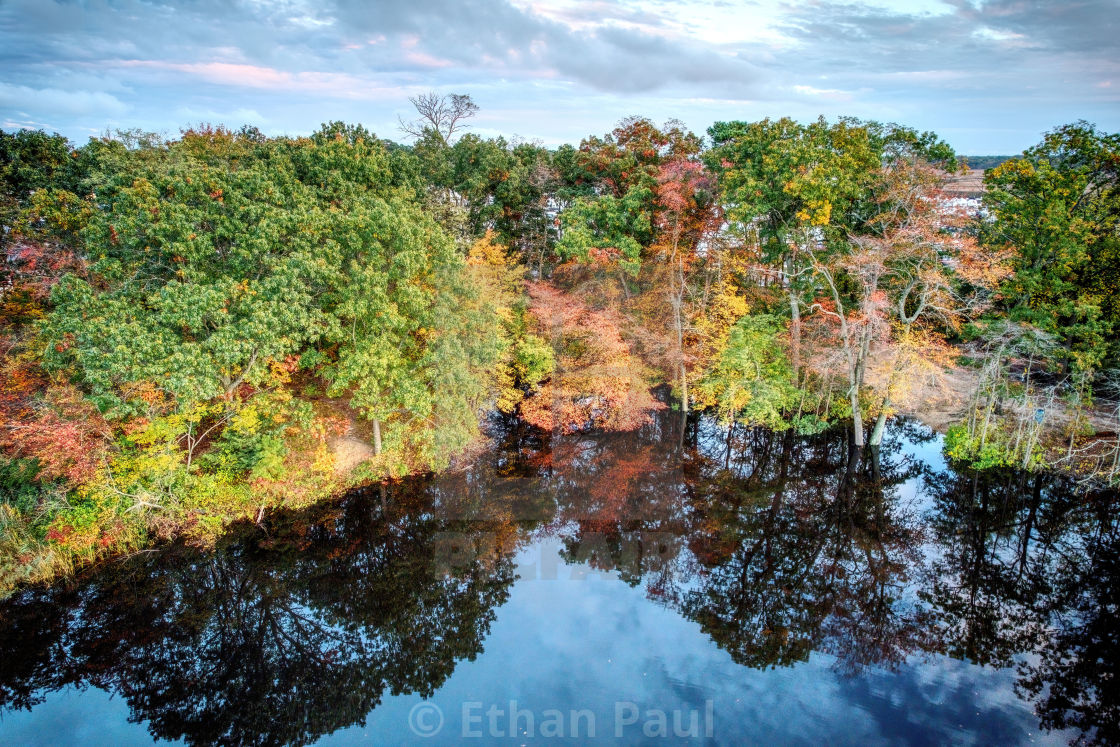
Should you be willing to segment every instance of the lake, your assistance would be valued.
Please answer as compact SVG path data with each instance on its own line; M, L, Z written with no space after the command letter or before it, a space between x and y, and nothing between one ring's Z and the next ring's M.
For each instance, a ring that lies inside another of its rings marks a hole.
M105 563L67 582L23 591L0 604L0 744L149 744L153 739L198 744L412 744L592 742L642 744L1017 744L1120 740L1120 691L1105 686L1120 662L1120 530L1117 493L1079 488L1071 479L1004 471L976 474L947 467L938 436L914 421L896 421L877 455L856 453L843 430L809 436L736 428L664 411L637 433L544 434L509 419L492 421L493 446L453 472L363 489L299 513L279 513L233 532L211 551L175 546Z

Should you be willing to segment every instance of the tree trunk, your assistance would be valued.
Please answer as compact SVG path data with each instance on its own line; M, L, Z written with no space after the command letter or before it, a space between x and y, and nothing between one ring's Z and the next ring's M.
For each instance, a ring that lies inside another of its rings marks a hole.
M791 350L792 382L798 386L801 363L801 318L799 304L799 294L790 286L789 296L791 311Z
M673 308L676 337L681 393L681 405L682 413L680 446L683 447L687 427L689 408L689 395L687 379L687 369L685 363L683 347L683 317L684 283L683 258L674 245L674 252L677 256L677 266L674 273L673 283L670 289L671 296L670 301Z
M373 421L373 439L374 441L373 446L375 455L380 455L382 452L381 425L379 420L375 419Z
M853 432L854 446L862 448L864 445L864 438L862 414L860 409L858 391L856 387L852 387L849 396L852 409Z
M734 421L728 425L728 429L726 441L725 464L724 470L729 470L732 445L732 441L734 426Z
M680 367L681 387L682 410L687 414L690 408L690 400L687 379L687 371L682 362Z
M887 418L887 411L890 405L889 398L884 400L882 407L872 431L869 442L869 446L878 447L881 443L882 438L884 431Z
M882 477L881 468L880 449L878 445L873 442L869 447L872 471L873 477L877 487L876 493L879 497L879 506L882 501L881 487Z

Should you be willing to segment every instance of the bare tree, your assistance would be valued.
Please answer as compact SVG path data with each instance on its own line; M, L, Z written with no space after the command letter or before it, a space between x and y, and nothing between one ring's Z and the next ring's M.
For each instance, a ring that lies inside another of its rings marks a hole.
M410 122L399 119L401 129L406 133L419 139L434 133L444 144L450 146L455 133L467 127L464 120L474 116L479 108L467 94L450 94L441 96L433 91L409 99L417 111L419 118Z

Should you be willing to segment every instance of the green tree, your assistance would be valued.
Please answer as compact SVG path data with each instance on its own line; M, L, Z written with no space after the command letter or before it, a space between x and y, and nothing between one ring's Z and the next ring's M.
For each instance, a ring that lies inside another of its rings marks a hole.
M760 314L742 317L731 329L727 342L718 358L712 362L696 386L697 402L703 406L713 408L725 423L740 422L749 426L760 425L779 430L789 427L791 411L797 407L799 391L790 381L790 364L780 340L783 325L778 317Z
M787 290L791 316L791 357L793 377L797 377L801 367L801 314L809 279L807 251L814 243L842 236L853 224L860 201L868 197L868 187L882 157L869 130L848 119L831 124L822 118L805 126L788 118L755 122L718 122L708 130L714 146L708 155L709 163L719 172L727 216L751 244L756 237L760 261L768 267L773 281Z
M982 226L982 237L988 244L1012 252L1014 273L1003 285L1004 307L1017 320L1027 322L1062 338L1075 366L1086 370L1097 369L1106 358L1117 354L1114 332L1120 328L1120 170L1120 134L1099 133L1091 124L1081 122L1057 128L1046 134L1042 142L985 174L985 205L991 217Z

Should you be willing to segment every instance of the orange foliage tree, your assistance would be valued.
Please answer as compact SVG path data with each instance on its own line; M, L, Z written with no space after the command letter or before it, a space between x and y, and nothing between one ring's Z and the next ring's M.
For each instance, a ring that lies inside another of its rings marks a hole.
M35 459L43 478L62 479L76 485L90 480L100 464L111 435L109 427L96 408L85 400L77 389L64 383L51 383L39 364L32 324L46 314L50 290L61 277L69 273L82 274L86 265L75 252L55 243L19 236L4 246L0 261L0 389L0 451L14 458Z
M721 214L713 197L713 183L701 162L681 157L665 161L658 171L655 202L660 209L658 220L658 239L652 248L659 261L656 266L662 270L655 279L663 289L671 315L672 340L666 362L678 384L683 411L687 413L689 406L688 369L689 357L686 352L686 339L691 331L692 319L703 310L705 299L701 294L690 294L690 287L703 263L702 251L706 240L718 230Z
M536 334L550 342L556 354L555 369L534 395L521 403L521 414L527 422L544 429L571 432L593 426L607 430L632 430L648 422L650 412L665 407L650 395L644 368L621 337L618 321L611 312L591 310L576 298L543 282L529 285L530 311Z
M879 414L869 442L877 446L893 407L915 390L913 384L936 377L953 357L942 334L985 303L990 289L1003 272L1000 258L986 253L964 229L971 216L949 205L942 191L944 173L919 160L899 160L880 169L876 201L880 210L862 234L849 236L847 251L826 255L815 250L810 252L813 270L824 286L825 297L813 305L832 343L832 355L817 356L817 366L830 371L840 367L847 380L855 444L864 445L861 396L870 396Z

